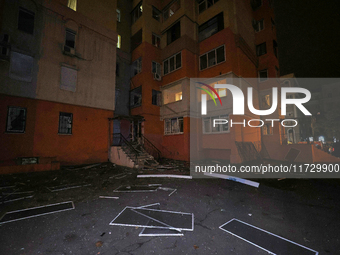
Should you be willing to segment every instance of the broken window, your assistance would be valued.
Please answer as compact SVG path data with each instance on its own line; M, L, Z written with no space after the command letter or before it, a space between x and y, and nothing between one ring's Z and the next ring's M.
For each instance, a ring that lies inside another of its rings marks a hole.
M75 48L75 42L76 32L72 30L68 29L66 29L65 46L66 46L73 49Z
M26 108L18 107L8 107L7 119L6 128L6 132L13 133L23 133L25 132L26 118Z
M131 15L132 19L132 24L136 22L142 15L143 11L142 0L133 10L131 14L132 16Z
M139 58L132 63L132 77L140 73L142 68L142 57Z
M161 21L161 11L159 11L156 7L152 6L152 17L158 21Z
M180 84L173 86L164 90L163 91L163 104L166 104L182 100L182 85Z
M165 134L176 134L183 133L183 117L179 117L175 118L167 119L164 120L165 124Z
M199 13L201 13L205 10L210 7L214 4L220 0L200 0L198 1L199 7Z
M10 62L9 77L13 79L22 81L27 82L31 82L32 80L32 72L34 60L33 57L13 51L11 53Z
M142 29L139 30L139 31L134 34L131 38L131 51L132 51L139 46L142 42Z
M206 117L202 119L203 125L203 133L207 134L210 133L218 133L229 132L229 125L228 123L222 124L215 124L215 128L214 125L214 119L221 119L229 121L229 115L218 115L220 116Z
M180 22L175 23L172 27L167 30L167 45L171 44L171 43L180 38L181 34Z
M59 124L58 133L61 134L72 134L72 122L73 114L71 113L60 112L59 117Z
M263 43L256 46L256 52L257 56L259 56L263 55L267 53L266 44L266 42Z
M170 17L176 13L180 8L180 0L176 0L174 1L167 6L169 7L166 7L163 11L163 21L165 21Z
M18 27L18 29L29 34L33 34L34 30L34 22L35 16L34 12L32 12L23 8L19 8Z
M181 52L180 52L175 55L170 57L167 59L163 61L163 71L164 75L165 75L180 68L181 68Z
M130 108L138 107L141 106L142 102L142 87L140 86L130 91Z
M67 6L71 9L75 11L76 11L77 5L77 0L68 0L68 2Z
M255 21L253 22L255 22L254 25L255 32L259 32L263 30L264 28L264 19L261 20Z
M218 32L224 29L224 23L223 12L220 13L208 21L203 24L199 26L199 36L198 34L199 42L200 42Z
M76 69L64 66L62 66L61 69L61 81L60 88L64 90L68 90L74 92L76 91L77 77L77 71Z
M156 90L152 90L152 104L154 105L161 106L161 92Z
M152 36L152 43L154 46L159 48L160 46L160 36L157 35L153 33Z
M266 69L262 69L264 70L260 70L259 73L259 81L262 82L267 80L268 78L268 70Z
M157 74L160 76L161 74L161 65L159 63L152 61L152 73Z
M225 50L224 45L200 56L200 70L202 70L220 63L224 61L225 61Z

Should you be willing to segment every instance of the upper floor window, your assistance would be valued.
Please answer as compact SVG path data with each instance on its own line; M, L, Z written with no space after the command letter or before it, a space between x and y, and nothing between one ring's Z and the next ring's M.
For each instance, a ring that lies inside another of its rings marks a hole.
M262 20L254 20L254 28L255 32L259 32L263 30L264 28L264 19L260 19Z
M209 67L213 66L222 62L225 61L225 49L224 45L220 47L206 53L200 56L200 70L203 70Z
M180 52L176 54L163 61L163 71L164 75L165 75L180 68L181 68L181 52Z
M167 45L171 44L171 43L180 38L181 35L181 31L180 22L175 23L172 27L167 30Z
M18 25L18 29L29 34L33 34L34 30L34 23L35 15L34 13L23 8L19 8Z
M271 104L270 95L268 94L263 96L262 95L261 105L263 109L269 108Z
M224 29L224 25L223 12L220 13L208 21L203 24L199 26L199 33L198 35L199 41L202 41L207 38L220 31Z
M71 9L75 11L76 11L77 5L77 0L68 0L68 2L67 6Z
M259 82L262 82L267 80L268 78L268 70L266 69L262 69L264 70L260 70L259 73Z
M140 30L131 37L131 51L132 51L139 46L142 42L142 35L143 33L141 28Z
M183 117L178 117L176 118L166 119L164 120L165 126L164 128L165 134L178 134L183 133Z
M65 47L66 46L73 49L75 48L75 46L76 32L72 31L74 30L66 29L65 43Z
M117 17L117 21L120 22L121 22L121 13L119 9L116 9Z
M13 51L12 50L10 60L9 77L13 79L22 81L27 82L31 82L32 80L32 73L34 61L34 58L28 55L23 54Z
M165 21L180 9L180 0L175 0L169 4L163 11L163 21Z
M181 101L183 96L182 87L182 85L180 84L164 89L162 94L163 96L163 104L165 105L169 103L178 102L176 101Z
M218 133L229 132L229 119L229 115L219 115L221 116L207 117L203 118L203 133L207 134L210 133ZM219 119L228 120L228 122L225 124L215 124L215 127L214 124L214 119Z
M273 130L271 124L269 123L267 123L262 126L262 131L263 135L271 135L273 134Z
M152 104L154 105L161 106L161 92L156 90L152 90Z
M220 0L199 0L199 13L201 13L206 10L206 9L210 7L214 4Z
M277 58L278 56L278 45L276 41L274 39L273 41L273 48L274 54Z
M152 6L152 17L158 21L161 21L161 11L156 8L157 7Z
M276 78L279 78L280 76L280 72L278 67L276 65L275 67L275 72Z
M160 47L160 36L157 35L153 33L152 36L152 44L157 47Z
M159 63L152 61L152 73L157 74L160 76L161 74L161 65Z
M136 22L142 15L143 11L142 0L133 10L131 14L132 16L132 24Z
M251 0L251 5L253 10L255 10L262 6L262 0Z
M121 35L118 35L117 42L117 48L121 48Z
M139 58L132 63L132 77L140 73L142 68L142 59L141 57Z
M62 66L61 69L61 81L60 88L64 90L68 90L74 92L76 91L77 79L77 70L73 68L70 68L66 66Z
M266 44L266 42L263 43L256 46L256 52L257 56L259 56L263 55L267 53Z
M6 128L6 132L13 133L23 133L25 132L26 118L26 114L27 110L26 108L18 107L8 107L7 118Z
M142 102L142 87L140 86L130 91L130 106L131 108L141 106Z

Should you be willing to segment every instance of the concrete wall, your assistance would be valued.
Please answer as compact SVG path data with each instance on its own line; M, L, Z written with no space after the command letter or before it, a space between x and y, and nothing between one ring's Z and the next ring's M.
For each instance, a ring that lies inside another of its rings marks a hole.
M110 152L109 157L110 162L114 163L118 165L127 167L134 168L135 166L134 162L127 156L120 146L113 146L110 148Z

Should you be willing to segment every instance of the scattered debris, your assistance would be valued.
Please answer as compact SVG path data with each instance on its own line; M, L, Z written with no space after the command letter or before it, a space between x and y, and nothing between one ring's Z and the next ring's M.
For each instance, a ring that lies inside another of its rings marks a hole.
M104 232L100 235L101 237L105 235L105 232Z
M47 205L30 208L24 209L8 212L0 219L0 224L16 221L44 215L49 214L55 213L68 210L71 210L75 208L73 203L74 202L70 201L69 202L65 202Z
M157 191L158 187L159 186L142 185L133 185L131 186L120 186L113 191L114 192L153 192Z
M49 191L53 192L66 190L76 188L82 187L91 186L91 184L63 184L65 185L61 185L52 187L46 187Z
M137 178L179 178L188 179L192 179L192 176L184 175L175 175L169 174L171 175L155 174L147 174L143 175L137 175Z
M199 248L199 246L195 245L193 246L195 250Z
M112 199L119 199L119 197L103 196L99 196L99 198L103 198Z
M103 243L102 241L97 241L95 245L97 246L95 247L100 247L104 244Z
M204 173L205 176L215 177L218 178L225 179L237 182L251 186L258 188L260 184L257 182L252 181L244 179L238 177L230 176L222 174L212 173Z
M163 229L149 228L145 228L145 226L139 234L139 236L181 236L185 235L180 231L178 230L168 229Z

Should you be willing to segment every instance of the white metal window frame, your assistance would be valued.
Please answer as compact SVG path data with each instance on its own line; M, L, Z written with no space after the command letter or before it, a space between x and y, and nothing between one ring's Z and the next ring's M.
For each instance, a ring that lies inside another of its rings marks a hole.
M203 134L215 134L230 133L229 119L229 115L227 114L223 115L221 115L209 117L206 117L202 118L202 128ZM219 130L217 131L213 131L213 119L227 119L228 121L228 123L223 125L227 125L227 130L223 130L223 129L222 125L219 125L217 126ZM205 121L208 120L209 122L209 126L210 130L208 132L205 127Z
M161 64L155 61L152 61L151 69L152 73L156 73L161 76ZM154 72L154 65L156 65L156 72Z
M142 57L139 58L132 62L132 75L131 73L132 77L133 77L140 73L141 73L142 67ZM135 71L136 69L137 73L135 74L134 70Z
M226 61L226 54L225 45L223 44L218 47L207 52L199 56L199 68L200 68L199 70L201 71L209 68L220 64ZM221 48L222 47L223 47L224 53L223 52L224 56L224 60L218 63L217 62L217 49ZM215 57L216 59L215 64L209 66L208 64L209 62L208 57L208 53L215 51ZM201 69L201 57L203 56L206 55L207 57L207 67L203 69Z
M166 75L175 71L181 68L182 68L182 56L181 51L177 53L164 60L163 63L163 75ZM178 68L176 68L177 65L176 58L178 54L180 54L180 58L181 66ZM170 59L173 58L174 58L174 70L170 71ZM165 70L164 71L165 66L165 62L167 62L168 60L168 72L166 73L164 72Z
M179 134L183 134L184 126L184 121L183 117L173 117L175 118L170 118L164 119L164 135L170 135ZM173 125L172 127L173 120L176 120L177 128L178 130L173 131ZM181 120L183 125L183 129L181 132L180 127L180 119ZM168 133L167 129L167 123L171 124L170 125L170 129Z

